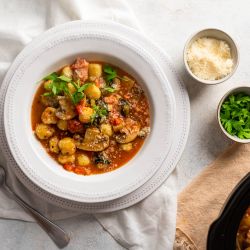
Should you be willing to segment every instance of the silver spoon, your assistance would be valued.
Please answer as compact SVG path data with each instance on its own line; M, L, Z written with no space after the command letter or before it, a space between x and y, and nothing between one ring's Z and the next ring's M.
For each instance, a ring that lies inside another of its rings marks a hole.
M50 237L59 248L63 248L63 247L67 246L70 240L69 236L58 226L49 220L37 211L30 206L19 197L10 189L6 183L6 174L5 170L1 165L0 167L0 186L2 186L16 202L24 208L37 222L42 228Z

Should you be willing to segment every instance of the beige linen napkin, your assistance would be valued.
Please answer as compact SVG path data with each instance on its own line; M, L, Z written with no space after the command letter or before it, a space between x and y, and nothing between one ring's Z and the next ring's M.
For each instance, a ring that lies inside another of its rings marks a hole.
M214 162L203 170L200 175L193 180L180 194L178 198L177 226L174 250L202 250L206 249L206 242L208 230L210 225L218 216L222 207L228 196L237 184L250 170L250 145L234 144L214 161Z

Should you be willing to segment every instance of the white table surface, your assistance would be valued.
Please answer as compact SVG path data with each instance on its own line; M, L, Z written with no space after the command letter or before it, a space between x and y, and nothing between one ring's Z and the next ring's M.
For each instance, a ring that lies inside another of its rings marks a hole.
M249 13L250 7L250 2L246 0L237 1L233 0L148 0L127 0L135 14L142 28L151 40L163 48L172 58L174 65L183 78L189 93L191 104L191 123L189 139L182 157L177 167L179 179L178 189L180 190L198 174L205 166L216 158L231 142L223 135L218 126L216 118L216 110L219 100L225 92L234 86L245 84L250 85L250 17ZM226 82L216 86L206 86L195 82L185 74L182 58L183 47L188 37L195 31L208 27L214 27L222 29L230 34L236 41L239 47L240 53L240 64L234 76ZM113 239L96 221L93 217L88 215L62 221L58 223L69 231L72 237L71 244L65 249L104 249L113 250L123 249ZM38 250L43 249L57 249L49 239L36 224L11 220L0 220L0 234L1 250L19 249L22 250L34 249Z

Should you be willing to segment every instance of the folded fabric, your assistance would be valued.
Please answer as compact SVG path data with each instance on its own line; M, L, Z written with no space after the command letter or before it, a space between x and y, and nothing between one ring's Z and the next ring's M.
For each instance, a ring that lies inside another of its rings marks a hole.
M176 250L201 250L206 249L206 241L209 227L218 216L227 198L233 189L237 184L250 170L250 144L234 144L214 161L213 163L204 169L198 177L197 177L179 194L178 199L177 226L175 243L174 248Z
M6 0L0 2L0 80L2 80L10 64L25 45L38 35L47 29L58 24L73 20L82 19L109 19L138 29L139 26L135 17L129 8L126 2L122 0L92 0L88 1L74 0L61 0L55 1L43 0L39 1L17 0L10 1ZM96 217L103 227L123 246L130 249L172 249L175 232L176 210L176 175L172 174L170 178L156 191L149 197L135 206L114 213L96 215ZM35 208L51 219L62 219L74 216L79 213L60 208L39 199L32 193L23 186L15 176L8 164L8 154L4 153L3 145L0 146L0 162L8 171L8 184L16 193ZM32 221L32 218L27 214L13 201L6 196L4 192L0 191L0 217ZM4 131L2 130L0 145L4 139ZM4 99L3 93L0 97L2 104Z
M98 220L114 237L122 246L132 250L150 250L173 249L174 233L177 201L176 184L177 181L175 171L161 187L147 198L138 204L126 209L112 213L95 215Z

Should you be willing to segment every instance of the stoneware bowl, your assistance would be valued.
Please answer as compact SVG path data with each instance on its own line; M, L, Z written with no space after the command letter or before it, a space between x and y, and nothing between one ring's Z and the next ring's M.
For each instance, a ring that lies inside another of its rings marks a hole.
M224 95L219 103L217 111L217 117L219 125L224 134L229 138L234 141L240 143L249 143L250 141L250 139L241 139L236 136L233 136L228 133L224 128L221 123L220 118L220 113L221 107L225 99L230 95L234 93L244 92L245 93L250 95L250 87L244 86L240 87L234 88L229 91Z
M210 29L205 29L198 32L191 36L186 43L184 49L183 55L185 68L188 73L192 78L201 83L212 85L214 84L218 84L225 81L231 77L234 73L238 65L239 61L239 55L237 46L233 39L227 34L223 31L217 29L209 28ZM217 80L205 80L198 77L192 73L187 62L187 52L191 44L198 39L203 37L209 37L218 39L227 42L231 49L232 56L233 60L233 67L232 72L225 77Z

